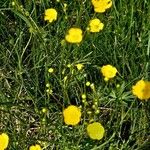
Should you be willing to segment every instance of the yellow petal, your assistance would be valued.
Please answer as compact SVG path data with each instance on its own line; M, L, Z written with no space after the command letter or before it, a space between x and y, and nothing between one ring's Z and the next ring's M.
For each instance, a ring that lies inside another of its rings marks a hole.
M96 122L89 124L87 127L87 132L90 138L92 139L99 140L103 138L105 131L104 127L98 122Z
M80 122L81 116L81 111L77 106L72 105L68 106L65 110L64 108L63 114L64 118L64 122L68 125L76 125Z
M0 136L0 149L2 149L3 150L7 148L9 142L9 138L7 134L6 133L2 133Z

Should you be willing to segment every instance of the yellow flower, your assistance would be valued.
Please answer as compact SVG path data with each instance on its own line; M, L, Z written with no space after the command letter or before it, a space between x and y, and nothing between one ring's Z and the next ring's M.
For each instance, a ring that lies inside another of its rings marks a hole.
M54 71L54 69L53 68L49 68L48 71L49 73L53 73Z
M101 72L103 76L104 76L106 81L108 81L110 79L115 77L117 72L117 69L114 67L110 65L105 65L101 68Z
M88 81L86 82L86 86L90 86L91 83Z
M51 8L50 9L46 9L45 12L44 20L47 21L51 22L50 23L56 20L57 20L57 11L55 9Z
M46 113L48 110L45 108L43 108L42 111L42 113Z
M30 146L29 150L42 150L41 146L37 144L34 146L35 145Z
M133 87L132 85L132 93L140 99L142 100L146 100L150 98L150 81L147 81L142 80L138 81Z
M112 0L92 0L92 3L94 7L94 11L100 13L102 13L106 11L106 9L110 8L112 5Z
M80 43L82 40L82 30L79 28L70 28L67 35L65 37L66 41L70 43Z
M8 135L6 133L2 133L1 135L0 133L0 150L3 150L7 148L8 147L9 139Z
M90 138L92 139L99 140L103 138L105 130L103 126L99 123L97 122L96 122L89 124L87 127L87 132Z
M82 99L86 99L86 94L83 94L81 95Z
M46 87L49 88L50 86L49 82L48 84L47 82Z
M68 64L67 67L70 68L71 68L71 64Z
M76 66L79 71L83 69L82 68L85 66L82 64L77 64Z
M94 19L90 20L89 25L89 31L92 32L98 32L103 29L104 25L103 22L102 24L100 20L96 18L97 19Z
M13 6L15 6L15 2L13 0L12 5Z
M68 106L65 110L64 108L63 114L64 118L64 122L68 125L76 125L80 122L81 116L81 111L77 106L72 105Z

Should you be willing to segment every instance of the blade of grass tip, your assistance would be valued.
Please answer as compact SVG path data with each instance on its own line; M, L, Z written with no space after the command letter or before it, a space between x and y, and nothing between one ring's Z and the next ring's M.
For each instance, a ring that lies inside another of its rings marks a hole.
M11 10L11 11L23 20L25 21L28 26L29 27L33 27L29 20L24 16L20 13L12 9Z
M149 37L148 41L147 54L148 58L150 55L150 30L149 32L149 36L148 39Z
M117 18L119 18L119 11L118 13L114 0L113 2L113 6L116 13Z
M147 54L146 52L147 58L146 69L145 67L147 74L147 79L148 77L148 73L149 69L148 71L149 67L149 61L150 57L149 59L150 55L150 33L149 31L148 41Z
M24 20L28 27L30 27L38 31L38 34L37 34L41 41L43 41L41 32L40 31L38 27L32 18L29 16L29 19L20 13L12 9L10 9L11 11L23 20ZM45 46L44 47L45 49Z
M24 54L26 50L29 45L32 38L32 34L30 34L30 37L26 45L23 49L23 51L21 55L21 59L22 59Z

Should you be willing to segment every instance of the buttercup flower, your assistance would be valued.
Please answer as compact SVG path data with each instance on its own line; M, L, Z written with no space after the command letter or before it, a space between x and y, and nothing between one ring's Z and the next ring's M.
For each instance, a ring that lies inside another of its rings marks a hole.
M102 24L100 20L96 18L97 19L94 19L90 20L89 25L89 31L92 32L98 32L103 29L104 25L103 22Z
M105 131L104 127L98 122L96 122L89 124L87 127L87 132L90 138L92 139L99 140L103 138Z
M82 40L82 30L79 28L70 28L66 36L65 37L66 41L70 43L80 43Z
M106 81L108 81L110 79L115 77L117 72L117 69L114 67L110 65L105 65L101 68L101 72L103 76L104 76Z
M91 84L88 80L86 83L86 86L90 86Z
M82 64L77 64L76 66L79 71L83 69L82 68L85 66Z
M92 0L92 3L94 7L94 11L100 13L102 13L106 11L106 9L110 8L112 5L112 0Z
M64 118L64 122L68 125L76 125L80 122L81 116L81 111L77 106L72 105L68 106L65 110L64 108L63 114Z
M142 100L146 100L150 98L150 81L147 81L142 80L138 81L133 87L132 85L132 93L140 99Z
M35 145L30 146L29 150L42 150L41 146L37 144L34 146Z
M81 95L82 99L86 99L86 94L83 94Z
M49 68L48 71L49 73L53 73L54 71L54 69L53 68Z
M0 150L4 150L8 147L9 139L8 135L6 133L2 133L1 135L0 133Z
M57 20L57 11L55 9L51 8L50 9L46 9L45 12L44 20L47 21L51 22L50 23L56 20Z

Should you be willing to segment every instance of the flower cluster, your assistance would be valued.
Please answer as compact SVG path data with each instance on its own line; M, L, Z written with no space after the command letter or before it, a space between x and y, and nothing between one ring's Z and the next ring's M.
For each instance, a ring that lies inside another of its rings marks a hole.
M1 135L0 133L0 150L4 150L8 147L9 141L9 137L6 133L2 133ZM29 147L29 150L42 150L41 146L37 144L35 145L33 145Z
M78 124L80 122L81 118L81 111L77 106L72 105L68 106L68 107L64 109L63 113L64 119L65 124L69 125L73 125L73 126ZM87 128L87 132L90 138L95 140L99 140L103 138L105 130L103 126L102 127L101 123L97 122L92 122L94 123L88 124Z
M99 18L95 17L89 20L88 19L87 31L85 31L78 27L70 27L64 37L64 38L61 43L63 47L65 42L66 41L72 44L77 44L81 43L84 37L85 33L89 31L92 34L99 32L104 29L104 25ZM76 126L80 124L81 123L82 125L82 109L75 105L69 105L68 107L64 108L62 114L64 122L67 125ZM141 100L146 100L150 99L150 81L146 81L142 79L143 80L139 80L136 84L132 86L132 92L134 96ZM105 133L105 129L101 123L96 121L95 120L91 122L88 120L89 122L86 129L88 135L91 139L96 140L100 140L104 137ZM118 72L117 68L109 64L103 66L99 69L105 81L109 81L114 79L116 76ZM91 4L92 4L96 13L103 13L112 6L112 0L91 0ZM44 16L44 20L50 23L51 23L57 20L58 13L56 9L52 8L50 8L45 10ZM97 99L100 97L93 99L92 100L93 96L91 101L92 101L90 106L88 106L89 110L87 114L91 115L93 111L96 115L100 113L99 104ZM0 133L0 150L5 150L8 146L9 141L9 137L6 133L2 133L1 135ZM81 99L83 104L86 109L86 105L89 105L88 98L88 96L85 91L82 91ZM95 94L96 89L94 83L90 83L88 80L85 85ZM49 95L53 95L52 87L50 83L46 83L46 91ZM75 63L76 70L79 72L84 69L85 66L81 63ZM29 150L42 150L41 146L37 144L29 146ZM53 68L49 68L48 71L50 75L51 75L55 74L55 70ZM67 75L63 77L63 82L62 84L69 80L68 79L68 75ZM65 13L67 10L67 4L65 4L63 9ZM47 108L43 108L41 112L46 113L47 112ZM70 69L71 65L66 66ZM72 70L72 74L74 74L74 70Z
M79 44L82 41L83 37L83 32L80 28L76 27L71 27L68 31L66 35L65 36L65 40L69 43L75 43ZM110 0L91 0L92 3L94 7L94 11L100 13L107 11L105 10L111 7L112 5L112 1ZM98 18L94 18L89 21L89 25L87 27L88 31L93 32L91 33L99 32L104 29L104 25ZM48 8L50 9L46 9L45 12L44 20L50 22L50 23L56 20L57 20L57 13L56 9L52 8ZM64 12L66 12L66 9L67 5L65 2L64 8Z

